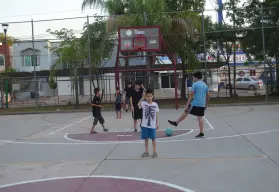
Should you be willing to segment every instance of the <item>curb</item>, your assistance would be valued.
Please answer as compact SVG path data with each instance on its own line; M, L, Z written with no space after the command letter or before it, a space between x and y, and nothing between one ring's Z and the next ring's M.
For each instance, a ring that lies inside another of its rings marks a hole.
M20 115L37 114L57 114L62 113L60 114L67 113L73 113L86 112L90 112L93 110L91 109L78 109L76 110L68 110L50 111L46 111L28 112L18 112L4 113L0 113L0 116L9 115ZM223 104L210 104L209 107L213 107L238 106L258 106L265 105L263 106L274 105L279 105L279 102L270 102L268 103L262 102L260 103L241 103ZM169 106L160 107L163 108L169 109L171 108L175 108L175 106L173 106L169 105ZM112 108L106 108L102 111L114 111L114 109ZM183 108L184 105L180 105L180 107L178 108Z

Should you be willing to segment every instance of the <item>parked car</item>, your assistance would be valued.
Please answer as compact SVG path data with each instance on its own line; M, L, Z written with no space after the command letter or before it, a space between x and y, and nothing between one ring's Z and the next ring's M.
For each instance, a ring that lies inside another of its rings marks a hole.
M236 84L235 82L236 89L245 89L254 90L263 88L263 81L254 77L243 77L243 78L241 77L236 79ZM231 85L233 89L234 84L232 80ZM227 83L226 88L229 88L229 84L228 85Z

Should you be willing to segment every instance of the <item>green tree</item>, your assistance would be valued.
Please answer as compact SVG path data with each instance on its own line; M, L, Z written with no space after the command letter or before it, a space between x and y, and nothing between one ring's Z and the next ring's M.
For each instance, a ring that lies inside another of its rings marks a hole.
M217 53L218 53L220 61L216 61L219 62L223 62L227 65L228 69L228 82L227 86L229 89L229 93L231 98L233 96L231 82L231 76L230 59L233 53L232 42L236 42L235 36L231 33L229 32L233 31L233 27L231 25L225 24L221 24L215 23L210 26L210 30L207 34L207 40L213 50ZM234 86L235 88L235 83Z
M71 80L74 88L73 89L75 97L75 103L77 108L79 104L79 95L78 86L79 78L80 74L79 69L84 68L84 67L87 62L86 57L87 59L87 52L86 48L82 45L81 40L75 36L73 30L69 30L65 28L62 29L53 31L49 29L47 31L61 41L60 45L57 47L50 48L51 51L58 56L58 60L56 61L52 67L52 71L55 71L61 69L61 63L68 63L69 65L69 69L71 73ZM51 73L54 74L56 73Z
M169 49L179 57L183 59L183 65L187 65L186 62L193 64L197 63L194 56L195 51L194 47L186 46L186 42L190 45L194 45L196 41L196 37L195 29L198 29L197 22L200 18L197 13L186 13L187 11L201 8L205 5L203 0L193 1L179 0L174 2L167 0L154 0L150 1L138 0L84 0L82 6L83 10L87 6L95 8L100 8L104 11L107 11L111 15L116 15L116 20L115 18L116 27L123 26L140 26L145 25L149 26L156 25L160 25L163 34L168 43L173 45ZM148 68L155 63L151 63L151 58L147 57L147 61ZM179 32L179 34L167 37L167 34L172 32ZM166 14L165 11L180 11L180 13L170 14L171 13ZM182 92L185 91L185 82L186 76L184 76L184 83L182 86ZM127 68L129 64L128 59L125 60L125 67ZM152 77L152 73L148 73L147 75ZM181 94L182 98L184 98L186 94ZM183 39L179 39L180 36ZM168 49L163 51L169 51ZM192 39L193 35L195 38Z
M94 88L96 87L100 87L98 75L96 75L101 73L100 69L107 63L110 58L111 60L111 55L114 49L115 45L115 31L111 30L110 31L106 31L106 20L102 17L95 17L95 21L91 24L88 25L86 22L84 26L84 31L81 38L81 43L83 47L87 47L87 50L90 42L91 63L90 63L93 76L91 79ZM97 84L98 85L96 85L93 77L96 76ZM89 32L89 37L88 35Z
M239 31L241 37L241 41L240 41L244 51L246 52L248 56L252 56L257 60L264 61L263 49L262 30L262 13L261 6L263 6L263 14L264 36L265 42L266 56L269 57L274 58L276 63L277 77L277 91L279 91L279 70L278 66L279 58L279 38L278 33L279 11L279 0L264 0L266 1L258 0L248 0L244 2L239 0L235 0L236 6L242 9L235 9L235 17L237 28L243 28L244 24L246 25L248 29ZM272 78L272 69L273 65L270 61L270 59L266 59L264 63L269 65L269 73ZM232 13L228 13L228 17L232 20ZM227 5L231 7L231 2Z
M16 39L13 37L7 35L7 41L10 46L14 44L13 43ZM0 33L0 42L5 42L5 37L4 33Z

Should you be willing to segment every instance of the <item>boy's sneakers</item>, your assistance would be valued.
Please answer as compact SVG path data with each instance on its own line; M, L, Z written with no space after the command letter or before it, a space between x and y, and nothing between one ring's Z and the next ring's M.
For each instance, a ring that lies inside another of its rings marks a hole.
M134 133L138 133L138 130L136 129L134 129Z
M97 134L99 132L94 131L90 131L90 134Z
M142 158L149 157L149 153L147 152L143 153L141 156ZM158 157L157 153L153 153L152 158L154 158Z
M105 128L103 130L104 132L108 132L109 130Z
M168 121L171 125L176 126L178 125L176 121L174 121L168 120Z
M149 153L148 152L144 152L141 156L142 158L146 157L149 157Z
M153 153L152 158L154 158L158 157L157 152L155 153Z
M196 137L196 138L200 138L204 137L204 133L199 133Z

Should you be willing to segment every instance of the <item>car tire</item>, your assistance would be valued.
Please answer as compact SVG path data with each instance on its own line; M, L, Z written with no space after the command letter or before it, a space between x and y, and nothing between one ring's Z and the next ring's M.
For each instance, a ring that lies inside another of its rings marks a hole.
M251 85L247 88L250 90L255 90L256 89L254 85Z

